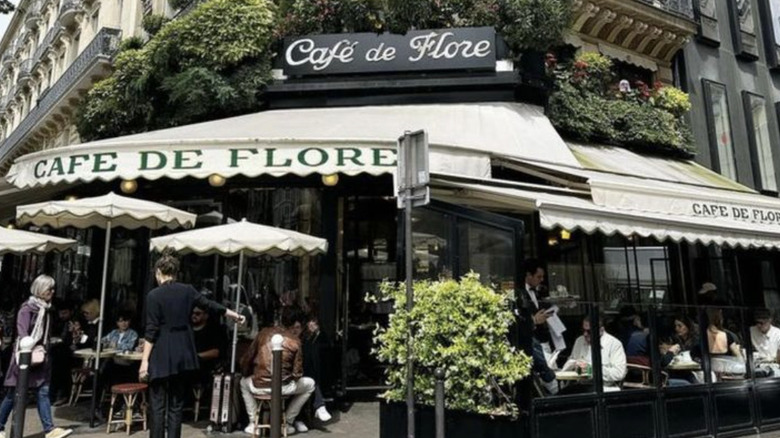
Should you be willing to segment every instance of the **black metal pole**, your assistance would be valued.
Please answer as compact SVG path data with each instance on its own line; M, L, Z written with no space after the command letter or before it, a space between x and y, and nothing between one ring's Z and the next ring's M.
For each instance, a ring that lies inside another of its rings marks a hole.
M433 372L436 380L435 389L435 421L436 429L435 434L436 438L445 438L445 391L444 387L445 375L445 370L438 368Z
M282 438L282 433L282 383L281 379L282 367L281 359L282 353L283 335L277 334L273 336L271 341L273 354L272 376L271 411L271 428L270 430L271 438Z
M414 438L415 434L415 404L414 389L413 342L411 313L414 305L413 286L413 264L412 217L412 202L413 189L407 186L406 190L405 209L405 246L406 310L409 315L409 325L407 335L407 365L406 369L407 403L407 434L408 438Z
M14 405L13 431L12 438L22 438L24 435L24 429L26 405L26 399L32 350L34 346L35 342L31 337L25 337L20 341L19 348L20 352L19 359L19 375L18 375Z

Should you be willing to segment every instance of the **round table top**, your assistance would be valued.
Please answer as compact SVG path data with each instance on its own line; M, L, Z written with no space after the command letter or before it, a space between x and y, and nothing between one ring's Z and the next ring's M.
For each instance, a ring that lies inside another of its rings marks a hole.
M693 362L682 362L672 363L666 368L672 370L690 370L694 371L701 370L700 364L692 361Z
M143 358L143 353L141 352L129 351L131 352L124 352L118 353L113 357L116 359L121 359L135 361L141 361Z
M592 378L586 374L579 374L575 371L556 371L555 374L557 380L567 381L586 380Z
M95 349L81 349L73 352L74 356L85 358L93 358L97 356ZM100 358L109 358L114 356L117 354L117 350L106 349L107 350L101 350Z

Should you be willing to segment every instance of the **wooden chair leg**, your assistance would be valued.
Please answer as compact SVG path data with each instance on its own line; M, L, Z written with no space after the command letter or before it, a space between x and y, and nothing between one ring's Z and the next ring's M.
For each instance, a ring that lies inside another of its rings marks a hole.
M133 420L133 408L137 399L137 393L135 394L128 394L124 395L125 403L125 418L126 430L128 437L130 434L131 428Z
M107 427L106 434L107 434L111 433L111 429L114 410L114 405L116 401L117 396L116 394L112 394L111 399L111 403L109 411L109 415L107 421Z
M195 388L194 391L194 396L195 400L194 405L194 422L197 422L199 417L200 404L202 393L202 388Z
M146 398L146 393L144 390L141 395L142 399L142 403L141 410L143 421L143 430L146 431L147 429L147 410L148 408Z
M252 433L252 438L258 438L259 434L259 432L260 418L262 414L263 403L264 402L260 401L257 406L255 412L255 418L253 423L254 427Z

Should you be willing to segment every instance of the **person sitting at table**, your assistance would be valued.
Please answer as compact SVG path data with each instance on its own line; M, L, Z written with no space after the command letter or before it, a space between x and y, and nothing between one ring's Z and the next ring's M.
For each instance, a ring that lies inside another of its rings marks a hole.
M122 311L117 314L116 323L117 328L111 331L108 335L104 336L102 340L104 348L114 349L120 352L126 352L133 351L138 339L138 333L130 327L132 317L128 311Z
M201 391L201 400L209 400L212 388L211 381L214 373L224 359L224 355L225 349L228 344L228 340L223 329L220 324L210 322L209 309L203 306L196 304L193 309L191 316L191 320L195 343L196 350L200 367L197 373L196 384L200 385Z
M604 392L620 391L620 382L624 379L627 372L626 355L622 343L604 330L603 319L600 319L600 325L599 330L600 338L603 386ZM592 331L590 317L586 316L582 322L582 335L576 339L569 359L565 364L562 370L567 371L575 370L584 374L588 367L592 366L591 347ZM568 393L578 391L568 389Z
M97 345L98 328L100 317L100 305L98 300L92 299L83 304L81 310L83 317L87 324L82 327L85 335L87 336L85 343L90 348L96 349Z
M770 311L766 309L757 309L754 313L754 317L755 325L750 328L751 340L755 353L755 361L761 375L779 377L780 375L780 336L780 329L772 325L772 320Z
M641 317L632 306L625 306L621 311L621 324L623 328L624 337L623 342L625 346L625 353L627 358L627 362L643 366L650 366L650 361L648 345L648 339L649 331L645 328Z
M661 342L660 346L661 360L662 367L667 369L669 377L667 382L668 386L681 386L698 383L699 381L694 373L690 370L678 370L668 369L675 357L687 351L691 361L700 362L701 358L701 347L698 327L689 317L682 315L676 315L673 320L674 328L674 336Z
M117 314L116 323L116 329L112 330L109 334L102 338L103 349L114 349L121 353L132 352L138 340L138 335L136 331L130 328L132 316L128 311L121 311ZM117 357L107 360L101 360L101 375L106 377L103 390L109 392L112 385L124 383L135 382L139 363L134 361L130 361Z
M240 382L241 392L249 419L249 423L244 432L252 434L254 430L254 423L257 405L254 395L261 395L270 394L272 378L272 351L271 340L274 335L279 334L283 336L282 369L282 394L291 397L286 409L286 429L288 434L308 432L306 425L301 421L296 421L299 413L315 389L315 380L303 376L303 356L300 339L291 330L296 324L302 327L304 320L302 312L295 308L285 309L281 316L281 326L268 327L260 331L247 352L241 359L241 372L243 377Z
M721 308L709 307L706 312L708 317L709 324L707 328L707 337L712 371L717 374L742 375L746 372L745 362L738 339L733 333L724 329L723 324L723 316Z

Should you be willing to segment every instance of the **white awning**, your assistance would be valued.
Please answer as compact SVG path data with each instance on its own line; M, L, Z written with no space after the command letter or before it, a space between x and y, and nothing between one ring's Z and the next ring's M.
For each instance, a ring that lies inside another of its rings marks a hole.
M498 180L462 181L446 179L434 179L433 197L444 201L507 212L526 213L538 212L542 227L547 229L562 228L568 230L581 230L587 233L599 232L609 235L616 233L627 236L634 235L678 242L682 241L742 247L780 248L780 225L747 219L743 221L728 221L715 217L699 217L692 215L627 210L598 204L589 199L588 194L578 193L565 194L565 191L549 188L550 192L537 191L520 184Z
M8 181L21 188L63 183L143 178L153 180L164 177L175 179L187 177L206 178L213 174L225 176L300 175L340 173L350 175L365 173L375 175L391 173L395 171L397 138L406 131L427 129L431 148L431 171L480 177L490 177L491 157L500 156L562 164L576 168L580 165L539 107L518 103L475 103L276 110L37 152L18 158L7 175Z

